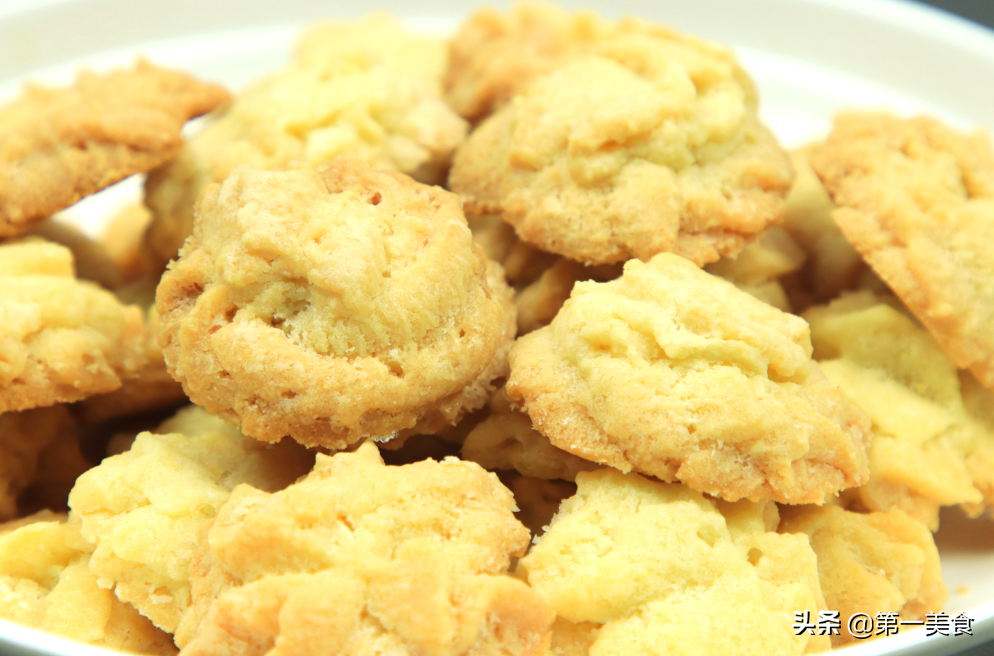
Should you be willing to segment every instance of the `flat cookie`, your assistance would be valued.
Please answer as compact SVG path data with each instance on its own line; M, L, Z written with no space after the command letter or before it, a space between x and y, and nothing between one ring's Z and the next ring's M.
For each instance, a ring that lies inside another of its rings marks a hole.
M82 534L96 547L88 564L104 588L113 588L118 599L129 602L165 632L174 633L182 617L190 605L190 566L199 532L236 485L245 482L268 492L282 489L309 470L314 456L290 440L274 447L240 435L234 427L196 407L190 407L156 430L162 433L140 433L127 452L108 458L79 478L69 497L70 507L82 523Z
M188 120L206 113L227 100L227 93L218 86L201 83L181 73L159 69L141 60L134 69L99 75L83 72L73 87L65 89L27 88L22 98L0 109L0 237L21 234L33 223L130 175L150 170L176 155L184 144L179 131Z
M394 653L403 654L541 656L554 615L538 595L519 580L506 575L512 557L522 554L529 541L529 531L513 518L514 503L510 492L480 466L450 458L396 467L384 466L375 446L367 441L354 452L318 457L312 473L280 493L268 494L246 485L237 487L200 543L193 585L197 609L176 635L186 655L258 654L257 644L276 644L288 653L301 655Z
M964 136L931 119L922 117L904 120L885 114L850 113L837 116L834 130L825 143L811 151L811 163L840 209L833 215L844 233L871 266L936 338L960 368L969 368L986 387L994 389L994 261L987 247L994 237L994 154L989 137L980 133Z
M795 506L781 508L782 519L779 533L805 533L817 557L819 579L827 608L840 611L841 633L832 637L833 646L837 646L864 639L865 635L854 636L849 630L849 618L858 612L876 618L878 613L893 613L901 621L925 620L926 614L941 611L949 594L942 579L939 556L931 531L924 525L897 509L867 514L848 512L837 506Z
M264 171L242 168L203 194L193 235L158 287L157 303L161 324L160 343L170 370L194 402L240 426L247 435L271 442L288 435L305 445L343 448L366 436L386 441L401 434L429 433L455 423L462 414L482 406L493 391L495 379L507 373L506 354L514 334L513 294L503 281L501 269L473 245L457 197L439 188L422 185L401 174L374 171L361 161L340 159L318 170Z
M994 423L985 425L979 407L994 403L994 393L983 388L970 390L971 406L966 406L956 365L927 330L903 312L898 303L867 291L845 295L828 305L812 307L803 315L810 323L815 356L827 377L872 419L874 439L868 451L870 478L863 486L845 493L846 502L873 511L887 511L894 506L936 530L940 506L961 505L973 515L985 508L994 506L994 491L986 464L994 462Z
M140 308L124 305L112 294L90 283L74 279L72 254L65 247L39 241L26 241L0 245L0 413L73 401L120 388L122 380L136 371L142 364L141 347L143 324Z
M799 654L827 647L827 637L794 634L790 624L793 612L806 610L815 615L824 604L819 586L816 559L806 536L777 534L778 514L773 502L727 502L711 499L682 485L666 484L607 468L577 474L578 493L564 502L548 530L519 564L519 572L566 622L602 624L589 650L590 656L640 653L702 655Z
M626 472L634 470L668 481L682 481L693 489L728 499L776 500L787 503L821 503L826 495L863 483L868 475L865 449L871 435L869 419L828 382L812 359L807 325L801 318L783 313L673 254L659 254L648 263L629 261L621 278L607 283L577 282L571 297L550 325L518 339L510 354L511 374L506 387L512 401L530 415L536 429L561 449Z
M84 643L120 651L158 656L172 656L178 652L171 637L154 626L133 607L117 599L113 592L98 586L97 577L87 566L92 546L80 535L78 523L41 514L26 520L20 520L16 529L9 531L0 524L0 618L15 622Z
M376 14L354 21L330 22L313 26L304 36L292 63L239 93L227 111L188 143L176 159L151 173L146 184L146 203L155 215L147 235L147 245L164 263L173 258L192 229L195 202L207 184L220 183L238 164L268 169L299 160L316 166L341 156L357 157L377 169L405 172L430 185L444 181L452 151L463 140L468 126L442 100L441 81L447 59L444 40L416 35L391 16Z
M639 21L627 21L610 37L598 42L595 53L571 61L538 80L478 127L456 151L449 179L450 188L461 196L468 214L500 214L524 241L544 251L556 253L587 264L607 264L637 257L646 260L660 252L675 252L701 265L738 252L746 240L782 218L783 202L793 176L789 158L758 119L755 87L729 50Z

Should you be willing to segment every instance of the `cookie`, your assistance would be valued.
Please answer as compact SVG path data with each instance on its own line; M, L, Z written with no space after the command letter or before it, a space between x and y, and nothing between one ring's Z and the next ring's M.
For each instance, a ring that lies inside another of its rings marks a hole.
M573 57L594 48L598 40L610 33L612 27L606 20L589 11L570 13L554 5L535 2L516 2L506 14L491 8L479 9L461 24L450 45L451 61L445 79L446 99L459 114L475 123L485 118L508 102L537 78L554 70Z
M359 653L496 654L540 656L554 616L539 596L519 580L505 575L513 556L521 555L529 541L528 530L513 518L512 494L479 466L449 458L441 462L429 460L400 467L384 466L375 446L367 441L354 452L318 457L312 473L280 493L268 494L243 484L222 507L201 544L193 586L198 609L176 635L186 654L253 654L258 644L278 644L293 654Z
M113 391L141 365L142 316L139 308L124 305L109 292L74 277L72 254L65 247L40 241L27 241L0 245L0 413L79 400L97 394Z
M821 503L824 497L867 480L866 447L871 437L869 419L832 385L812 360L808 326L800 317L783 313L673 254L660 254L648 263L629 261L621 278L607 283L577 282L570 299L550 325L518 339L510 354L511 373L506 388L511 399L529 415L536 429L562 450L627 472L634 470L668 481L682 481L693 489L727 499L775 500L788 503Z
M65 509L67 495L77 476L90 467L80 453L75 424L64 406L49 407L0 414L0 521L6 521L37 508Z
M798 654L827 647L827 637L795 635L790 624L793 612L807 610L815 615L824 604L819 586L816 559L805 535L777 535L778 514L773 502L727 502L711 499L682 485L660 483L635 474L604 468L577 474L578 493L565 501L543 537L519 563L519 574L546 599L561 619L573 623L590 622L601 626L589 650L590 656L625 653L734 654Z
M69 505L82 523L82 534L95 546L88 565L104 588L113 589L117 598L133 605L160 628L172 634L190 605L190 567L198 533L237 484L248 483L259 489L273 491L284 488L309 470L314 456L290 441L272 447L241 435L234 427L196 407L190 407L157 429L162 433L140 433L128 451L108 458L79 478L69 497Z
M989 137L982 134L962 135L925 116L906 120L884 114L850 113L837 116L834 129L824 144L811 151L811 163L839 208L833 217L861 255L935 337L960 368L969 368L986 387L994 389L994 261L989 256L987 245L994 236L994 158Z
M605 282L621 276L622 266L618 264L587 266L560 256L536 281L522 288L516 296L515 303L518 314L518 334L522 335L549 324L569 297L576 282L590 280Z
M488 402L490 414L473 429L466 438L460 454L463 459L475 462L490 470L515 470L527 477L574 481L577 472L597 468L596 464L578 457L553 446L548 439L532 427L531 419L527 415L512 408L505 389L501 387Z
M0 111L0 237L21 234L33 223L128 176L154 168L177 154L184 144L179 131L187 120L208 112L229 98L219 86L201 83L184 74L157 68L141 60L134 69L103 74L81 73L74 86L64 89L26 88L23 96Z
M238 164L270 169L298 159L316 166L341 156L359 157L377 169L405 172L433 185L444 181L451 152L464 138L468 126L442 100L441 79L447 58L443 40L415 35L390 16L378 14L354 21L321 24L306 34L292 63L242 91L224 114L191 140L176 159L151 173L146 184L146 202L154 216L147 235L147 245L164 263L173 258L192 229L194 204L206 185L223 181Z
M0 618L19 623L83 643L115 650L159 656L172 656L178 652L170 636L158 629L131 606L118 600L113 593L97 585L97 576L87 567L92 547L79 533L78 523L43 514L17 522L18 527L10 532L0 524Z
M870 476L865 485L846 493L846 501L860 508L884 512L895 506L935 530L938 526L938 511L941 506L962 505L973 514L994 505L989 474L981 463L994 462L994 424L985 425L979 408L994 402L994 392L971 389L972 412L965 403L957 367L927 330L910 317L896 299L861 292L845 295L826 306L811 307L804 315L811 325L814 354L828 378L872 419L874 440L868 452Z
M755 240L748 242L737 256L720 260L705 267L705 271L723 278L760 300L786 312L792 312L792 307L780 279L799 270L805 262L805 253L786 230L774 225L761 233Z
M477 128L457 150L449 178L450 188L461 196L468 214L500 214L526 243L586 264L607 264L635 257L647 260L659 252L675 252L701 265L738 252L746 240L782 218L783 202L793 175L789 158L758 119L755 86L727 49L632 19L598 44L594 53L572 60L536 81Z
M473 246L457 197L439 188L422 185L401 174L374 171L361 161L342 159L319 169L272 171L238 168L222 185L209 188L199 206L195 232L158 287L157 304L161 323L160 342L168 367L193 401L240 426L247 435L271 442L288 435L306 445L340 449L365 437L383 440L439 430L487 402L497 378L507 374L506 354L515 331L512 296L499 267Z
M927 613L937 612L944 607L949 593L942 579L939 556L931 531L924 525L897 509L867 514L848 512L837 506L795 506L781 508L782 519L778 532L807 534L817 558L819 580L827 607L840 612L841 632L832 637L833 646L837 646L864 639L865 635L854 636L849 630L849 618L858 612L876 618L879 613L893 613L902 621L924 620Z
M512 491L517 505L519 509L515 516L531 531L532 535L537 537L542 535L559 509L563 500L576 495L576 485L560 480L551 480L526 476L517 476L510 481L508 486ZM555 643L556 626L553 626L553 643Z

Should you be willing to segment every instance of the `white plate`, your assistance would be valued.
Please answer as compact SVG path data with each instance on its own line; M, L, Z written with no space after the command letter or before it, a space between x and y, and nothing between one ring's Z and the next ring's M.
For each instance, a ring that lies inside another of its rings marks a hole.
M586 5L612 17L630 13L734 46L761 89L763 118L789 147L826 134L833 112L844 107L881 108L903 113L928 112L963 128L994 128L994 33L923 6L894 0L621 0L590 0ZM361 5L331 0L234 1L230 0L175 0L171 2L138 2L134 0L0 0L0 100L14 96L22 79L65 84L80 65L101 69L131 63L138 52L158 63L188 70L235 88L285 63L296 29L317 18L354 17L375 8L391 9L419 28L435 31L449 30L477 4L445 0L426 0L416 5L387 0ZM994 638L994 522L969 522L948 511L937 539L950 598L946 611L951 616L964 610L973 620L974 638L925 637L923 629L903 630L896 636L845 648L846 656L940 656ZM0 654L108 654L0 620ZM65 212L92 233L98 233L110 209L140 196L140 184L132 179Z

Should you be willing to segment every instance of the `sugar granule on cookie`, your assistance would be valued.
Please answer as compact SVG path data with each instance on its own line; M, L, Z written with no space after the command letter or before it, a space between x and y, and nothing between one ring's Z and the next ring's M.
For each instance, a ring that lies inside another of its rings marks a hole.
M846 503L874 511L886 511L895 506L935 530L938 526L940 506L961 505L971 514L978 514L986 507L994 506L990 472L982 463L994 462L994 425L985 423L975 407L994 402L994 393L983 388L972 390L971 399L984 401L966 406L956 365L929 332L917 323L895 299L862 292L842 296L826 306L814 306L803 314L811 326L814 353L827 377L872 419L874 440L868 451L870 478L862 487L845 492Z
M71 252L64 247L38 240L0 244L0 413L74 401L120 388L122 379L133 374L143 363L141 343L143 324L140 308L123 305L113 294L93 284L75 279Z
M682 481L693 489L727 499L772 499L787 503L822 503L825 496L865 482L867 475L866 447L871 437L869 419L827 380L812 358L808 327L804 320L771 307L675 254L659 254L648 263L629 261L621 278L607 283L580 282L552 324L518 339L510 354L511 372L507 387L510 398L530 416L537 430L548 437L553 445L584 458L626 471L634 470L668 481Z
M147 245L164 263L173 258L192 229L194 204L206 185L222 181L238 164L270 169L297 160L317 166L340 156L358 157L377 169L403 172L432 185L444 181L452 151L465 137L467 126L442 100L441 80L448 59L443 39L418 35L387 14L374 14L354 21L330 21L312 26L305 33L291 64L254 83L235 97L229 109L188 143L177 158L152 172L146 185L146 202L155 216L147 234Z
M141 60L135 68L100 75L83 72L73 86L62 90L29 86L21 98L0 109L0 237L22 233L33 223L132 174L148 171L174 156L184 144L179 131L187 120L206 113L227 100L228 94L219 86L202 83L184 74L157 68Z
M595 50L534 81L523 93L481 124L456 151L449 179L451 189L460 195L469 214L500 214L526 243L586 264L606 264L636 257L647 260L658 252L675 252L701 265L738 252L748 238L780 220L793 173L789 158L758 118L755 88L732 54L725 48L645 22L627 20L596 44Z
M574 636L563 645L566 654L570 643L590 641L589 656L624 654L738 655L801 654L827 649L829 640L825 636L797 635L790 629L793 612L806 610L815 615L824 607L814 554L805 536L776 534L779 518L773 502L727 502L711 499L682 485L660 483L635 474L604 468L577 474L578 494L564 501L548 530L519 564L519 572L567 623L601 625L597 633L589 626L561 626Z
M242 436L234 427L196 407L189 407L164 424L154 433L140 433L127 452L108 458L79 478L69 497L70 507L82 523L82 533L93 545L89 566L103 588L113 589L117 598L130 603L159 627L172 634L190 605L190 566L199 532L236 485L246 483L270 492L284 488L309 470L314 456L292 441L273 446Z
M277 645L280 652L297 655L403 653L448 656L491 654L540 656L555 615L535 592L519 580L506 575L512 557L523 554L529 540L529 531L514 519L512 494L480 466L450 458L396 467L385 466L375 446L367 440L355 452L318 457L312 473L281 492L269 494L244 485L235 489L200 543L193 585L196 608L176 636L186 654L258 654L257 645Z
M905 120L886 114L853 112L838 116L828 140L811 151L810 162L839 207L833 217L862 256L936 338L960 368L969 368L986 387L994 389L994 261L987 247L994 237L994 153L989 136L979 133L964 136L929 118L921 117Z
M858 612L877 618L877 613L896 613L902 620L923 620L927 613L938 613L947 600L948 592L942 579L939 555L931 531L923 524L909 517L899 509L865 514L846 511L837 506L790 506L781 508L782 521L778 529L780 533L803 533L809 536L812 548L817 556L819 578L827 607L840 612L842 631L831 639L836 646L864 639L865 635L854 636L849 630L849 617Z
M116 650L160 656L172 656L178 652L170 636L157 628L130 605L119 600L113 592L97 585L97 575L87 567L93 547L80 535L78 522L45 512L0 527L0 618L39 629L84 643Z
M199 204L194 233L158 287L157 302L161 325L160 342L170 372L182 382L191 400L239 425L247 435L271 442L289 435L303 444L342 448L366 436L382 440L440 430L487 402L497 378L507 374L506 354L514 334L515 317L512 296L499 267L474 246L457 198L440 188L424 186L401 174L374 171L361 161L340 159L322 168L270 171L239 168L221 185L209 188Z

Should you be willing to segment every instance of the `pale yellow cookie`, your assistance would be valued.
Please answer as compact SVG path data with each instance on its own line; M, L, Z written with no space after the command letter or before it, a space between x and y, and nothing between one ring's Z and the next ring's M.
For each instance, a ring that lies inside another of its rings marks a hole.
M321 168L268 171L239 168L222 185L209 188L200 202L195 232L158 287L157 302L161 325L160 342L171 374L182 382L191 400L241 426L246 435L273 442L288 434L303 444L343 448L366 436L386 441L401 434L429 433L454 424L463 413L481 407L493 391L494 379L507 374L506 354L514 334L513 294L504 282L501 269L474 246L456 197L440 188L422 185L401 174L376 172L360 161L343 159Z
M939 556L931 531L922 523L910 518L900 510L863 514L846 511L836 506L788 506L781 508L780 533L805 533L817 557L819 579L827 608L840 611L841 631L831 639L836 646L864 639L865 635L854 636L848 629L850 616L859 612L875 619L878 613L895 613L900 620L924 620L926 613L940 613L949 594L942 579Z
M848 395L852 402L864 410L873 422L874 441L869 450L870 477L866 484L847 493L847 500L872 511L884 511L897 507L936 530L939 506L963 504L974 514L985 506L994 506L990 474L981 463L994 462L994 425L984 423L966 408L956 365L923 326L870 291L845 295L828 305L810 308L804 316L810 322L815 355L829 379ZM994 392L973 389L974 407L994 403Z
M118 600L111 591L97 585L97 576L87 567L92 547L80 534L78 523L39 514L10 532L0 525L0 617L84 643L120 651L165 656L176 654L177 650L170 636L158 629L131 606Z
M147 236L148 245L164 262L174 257L192 229L194 204L209 183L220 182L238 165L270 168L298 160L317 165L341 156L358 157L376 168L411 174L432 185L444 181L450 154L464 137L468 126L442 100L441 82L447 58L444 40L411 33L396 19L381 13L356 20L318 24L306 32L292 64L258 81L236 96L229 109L190 141L176 159L151 173L146 184L146 202L155 215Z
M237 484L248 483L260 489L274 491L286 486L308 471L314 457L292 441L273 446L242 436L234 427L196 407L190 407L157 429L163 434L141 433L127 452L108 458L79 478L69 497L70 507L82 522L82 534L96 546L89 564L102 587L113 589L117 598L130 603L159 627L172 634L190 603L190 566L198 533Z
M994 157L989 136L979 133L964 136L931 119L922 117L904 120L885 114L847 113L836 118L835 127L825 143L811 150L811 163L840 209L833 215L847 237L864 258L934 336L960 368L969 368L986 387L994 389L994 261L987 247L994 237Z
M808 325L798 317L783 313L673 254L660 254L648 263L629 261L621 278L607 283L577 282L572 295L551 325L519 338L510 354L511 372L507 387L510 398L530 416L536 429L562 450L626 471L635 470L668 481L681 481L696 490L729 499L772 499L789 503L821 503L826 495L863 483L868 475L865 450L871 436L868 418L829 383L812 359Z
M74 277L72 254L66 247L40 241L26 241L0 245L0 413L78 400L92 395L111 391L121 386L121 379L130 375L141 365L142 318L140 308L123 305L109 292Z
M103 74L82 73L73 87L64 89L26 88L23 97L0 109L0 236L21 234L33 223L132 174L147 171L174 156L184 144L179 131L187 120L205 113L227 100L227 93L218 86L201 83L181 73L159 69L141 60L135 68Z
M636 257L647 260L658 252L675 252L701 265L738 252L747 239L782 218L783 202L793 175L789 158L758 119L754 85L727 49L641 21L626 20L597 44L595 50L534 81L523 93L480 125L457 150L449 179L451 189L460 195L469 213L499 213L529 245L588 264L613 263Z
M510 492L479 466L452 458L397 467L384 466L375 446L367 441L355 452L319 457L312 473L280 493L268 494L245 485L236 488L200 544L200 562L193 582L197 608L176 636L186 655L257 654L257 644L278 645L277 651L295 655L401 653L453 656L467 654L541 655L554 615L536 593L506 573L512 557L522 554L529 540L528 530L513 518L514 503Z
M807 610L815 616L823 606L815 556L805 536L777 534L778 514L773 502L724 502L711 499L680 485L663 483L607 468L577 474L578 494L564 502L548 530L519 565L519 571L564 620L574 623L587 622L602 625L589 650L590 656L603 656L629 653L735 655L801 654L826 648L827 637L794 634L791 623L794 612Z

